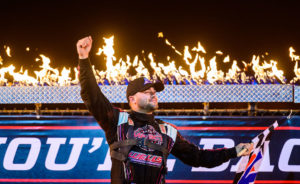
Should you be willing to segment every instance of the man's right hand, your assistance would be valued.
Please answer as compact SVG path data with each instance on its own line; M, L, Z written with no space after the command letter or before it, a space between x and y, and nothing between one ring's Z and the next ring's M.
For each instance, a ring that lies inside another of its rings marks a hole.
M91 36L89 36L79 40L76 45L77 46L77 50L79 58L80 59L84 59L88 58L90 50L91 50L92 44L92 40Z

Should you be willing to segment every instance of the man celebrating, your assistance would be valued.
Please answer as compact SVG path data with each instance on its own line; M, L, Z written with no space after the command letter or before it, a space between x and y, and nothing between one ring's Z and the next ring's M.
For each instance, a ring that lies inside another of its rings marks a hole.
M184 139L177 130L175 126L154 118L153 112L158 108L158 100L156 93L164 90L164 85L160 82L154 83L147 79L142 77L131 81L127 88L126 94L129 105L131 109L129 113L123 112L119 109L114 107L103 94L98 86L88 57L92 44L92 39L90 36L77 41L77 50L79 57L81 96L85 104L94 117L105 132L107 141L110 147L110 153L112 161L111 176L111 183L116 184L132 183L137 184L146 184L144 183L158 184L165 183L165 176L167 172L167 158L170 153L186 164L195 167L201 166L211 168L219 165L238 155L249 155L252 149L252 144L240 144L236 147L227 149L205 150L202 149Z

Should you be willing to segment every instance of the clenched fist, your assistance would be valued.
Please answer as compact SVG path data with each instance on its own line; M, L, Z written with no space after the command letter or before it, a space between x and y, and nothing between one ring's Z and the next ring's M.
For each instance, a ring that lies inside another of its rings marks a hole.
M77 50L79 58L80 59L84 59L88 58L90 50L91 50L92 44L92 40L91 36L89 36L84 38L83 38L78 41L76 45L77 46Z

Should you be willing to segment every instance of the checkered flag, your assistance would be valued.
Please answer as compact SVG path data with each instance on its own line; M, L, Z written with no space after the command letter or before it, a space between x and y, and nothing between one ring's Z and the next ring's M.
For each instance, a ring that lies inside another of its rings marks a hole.
M268 148L268 143L269 145L271 135L273 131L278 125L277 121L275 121L272 125L257 136L251 140L254 145L254 149L253 150L249 156L245 156L241 158L240 163L237 170L235 178L233 182L235 184L254 184L259 168L263 159L264 154Z

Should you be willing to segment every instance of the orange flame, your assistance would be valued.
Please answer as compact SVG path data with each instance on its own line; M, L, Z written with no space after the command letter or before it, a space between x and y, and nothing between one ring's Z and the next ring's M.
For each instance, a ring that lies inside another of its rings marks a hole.
M4 48L6 52L7 56L12 57L11 55L11 51L10 47L5 45Z
M214 82L219 81L225 82L224 81L224 72L220 70L217 69L216 56L215 56L209 61L210 65L207 69L208 73L207 71L207 80L210 82L208 83L214 84Z
M228 73L226 73L225 81L226 80L232 80L236 83L238 83L238 77L239 73L237 73L241 71L239 67L237 65L237 61L235 60L234 59L231 69L229 69Z
M191 50L193 51L206 53L205 49L204 48L199 41L197 46L199 47L195 47Z
M289 50L289 56L290 56L292 61L295 61L294 72L296 76L296 77L293 78L290 83L294 83L299 80L300 80L300 68L298 68L298 61L300 60L300 56L298 55L293 54L296 52L293 47L290 47Z
M3 65L3 60L0 54L0 65Z
M227 63L231 60L230 59L229 55L228 55L224 58L223 63Z
M207 58L205 49L200 42L194 47L184 46L183 51L179 51L169 40L165 38L161 31L157 36L164 39L165 43L173 49L175 53L182 57L185 66L175 66L179 64L173 60L170 56L167 56L167 65L164 61L157 62L154 54L149 52L147 57L142 60L136 55L133 59L127 55L125 59L121 58L117 59L114 55L115 54L114 45L114 35L108 38L104 38L104 44L95 55L103 55L106 62L106 70L102 71L95 69L95 66L92 66L97 82L103 83L106 79L112 84L123 84L125 79L131 80L137 77L144 76L154 80L158 78L163 79L167 79L171 81L175 80L179 83L187 81L202 85L206 79L210 84L223 83L227 81L237 83L241 80L245 84L247 77L244 70L239 68L236 60L231 60L229 54L225 57L223 51L215 51L217 57ZM78 75L79 71L76 67L72 71L75 75L74 79L70 78L71 69L65 67L60 71L56 68L51 67L49 58L41 54L36 61L41 62L39 71L34 71L35 77L28 76L28 70L23 71L23 67L19 72L15 72L15 66L11 65L7 67L0 67L0 85L3 85L9 81L5 77L6 73L12 76L14 82L18 82L18 85L51 85L66 86L79 83ZM282 83L286 83L283 71L277 68L277 61L273 60L267 61L262 56L262 62L260 62L260 57L254 55L250 63L243 62L244 66L252 66L256 80L260 83L264 83L270 80L278 80ZM295 50L290 46L290 57L295 63L294 71L296 76L294 81L300 80L300 69L298 66L299 56L295 55ZM224 64L228 64L232 61L231 68L226 72L218 69L217 62L221 62L220 57ZM146 59L150 61L150 65L153 70L153 76L149 71L145 66ZM7 56L11 57L11 51L9 47L5 46ZM133 68L137 74L133 76L129 75L129 70ZM4 63L0 55L0 66ZM25 51L31 51L28 46ZM210 64L206 67L206 61ZM145 55L145 50L141 52Z
M296 61L300 60L300 56L294 54L294 52L296 52L293 47L290 47L289 50L289 56L291 57L292 61Z
M165 43L171 47L175 52L176 53L179 55L182 55L182 53L176 49L176 47L170 43L168 39L165 39ZM158 38L164 38L164 36L162 32L159 32L158 34Z

